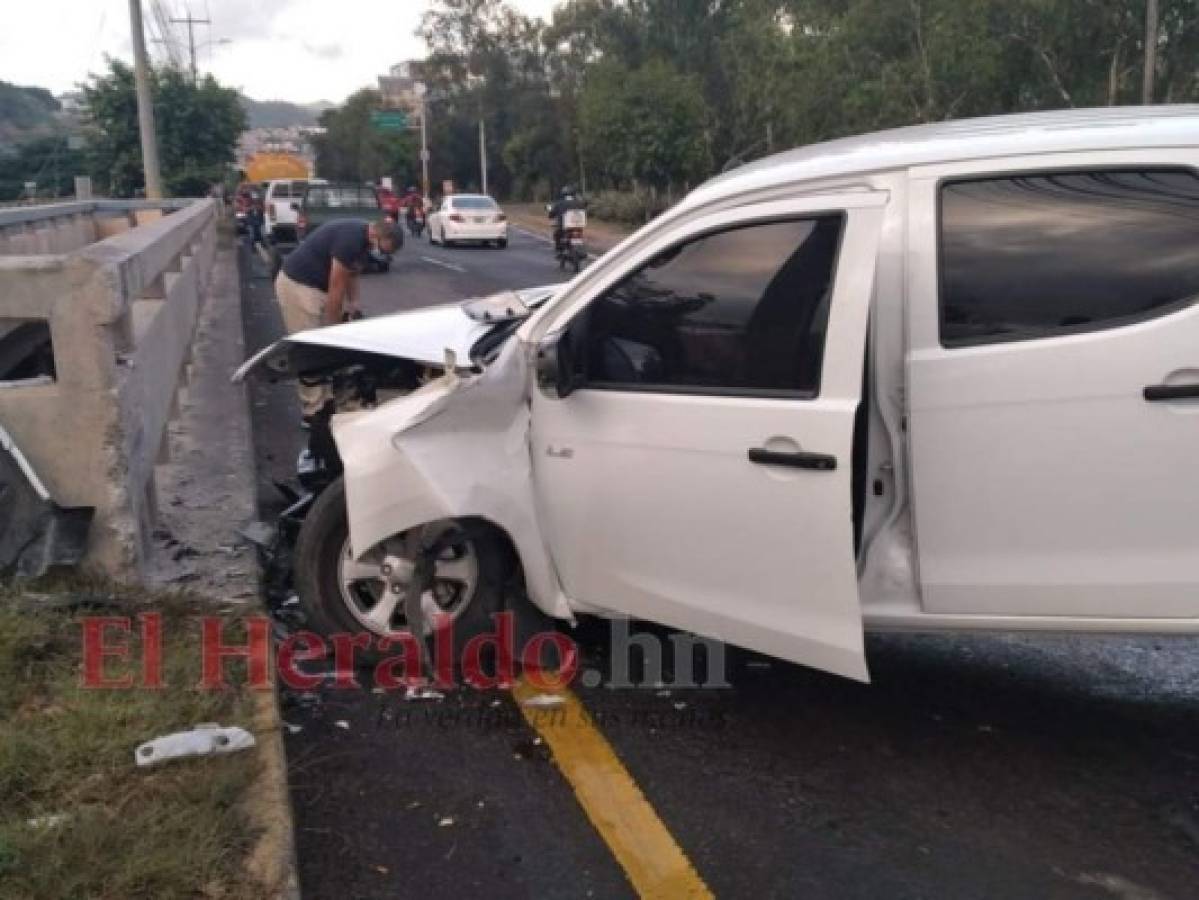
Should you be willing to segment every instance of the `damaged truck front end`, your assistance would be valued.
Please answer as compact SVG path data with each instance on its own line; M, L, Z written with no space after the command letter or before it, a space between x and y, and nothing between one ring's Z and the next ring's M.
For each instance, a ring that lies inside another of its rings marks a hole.
M307 624L320 630L368 630L380 637L408 629L412 606L402 601L417 568L415 535L432 536L436 550L419 605L427 622L440 613L480 625L510 597L513 577L523 580L523 588L546 613L569 616L536 522L529 444L528 362L514 333L532 310L553 296L553 288L516 292L292 335L256 355L234 376L295 379L329 388L326 414L315 419L297 467L298 490L280 484L290 503L275 529L262 531L258 542L268 549L268 600L286 603L294 591Z

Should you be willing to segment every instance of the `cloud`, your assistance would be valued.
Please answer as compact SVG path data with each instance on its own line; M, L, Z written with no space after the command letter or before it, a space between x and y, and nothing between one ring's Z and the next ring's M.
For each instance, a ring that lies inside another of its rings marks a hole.
M341 58L345 52L339 44L316 44L304 43L303 48L308 52L321 59L330 60L335 60Z
M431 0L172 0L158 0L169 16L180 17L187 13L212 22L194 26L199 68L257 99L285 99L300 103L326 99L339 102L358 88L376 85L376 77L398 61L423 57L427 51L415 32ZM63 91L104 68L104 55L131 61L128 0L38 0L32 3L7 0L0 37L0 79ZM510 4L530 16L548 17L557 0L509 0ZM177 24L171 29L180 51L186 55L187 27ZM149 24L151 0L142 0ZM46 50L47 34L54 52ZM151 54L160 55L162 50L152 47Z

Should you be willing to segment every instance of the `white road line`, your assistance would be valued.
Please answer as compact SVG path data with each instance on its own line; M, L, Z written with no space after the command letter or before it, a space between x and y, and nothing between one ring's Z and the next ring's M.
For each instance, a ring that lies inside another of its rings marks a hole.
M542 235L518 226L512 226L512 230L516 231L526 236L547 244L552 244L552 238Z
M459 273L466 273L466 268L457 265L433 258L425 256L421 256L420 259L427 263L442 267Z

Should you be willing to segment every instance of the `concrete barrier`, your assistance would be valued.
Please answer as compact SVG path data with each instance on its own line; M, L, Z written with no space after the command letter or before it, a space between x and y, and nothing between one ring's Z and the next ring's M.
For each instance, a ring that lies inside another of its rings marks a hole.
M216 246L217 205L212 200L157 203L103 200L0 211L0 322L47 321L53 347L54 377L0 383L0 420L38 472L56 501L65 506L93 506L97 509L89 542L88 565L118 577L137 577L143 570L156 515L154 467L167 453L167 425L183 388L192 335L208 284Z

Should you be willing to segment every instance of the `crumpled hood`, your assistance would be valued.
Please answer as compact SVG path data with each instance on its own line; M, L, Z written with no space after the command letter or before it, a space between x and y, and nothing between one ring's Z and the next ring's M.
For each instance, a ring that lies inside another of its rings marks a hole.
M295 333L265 348L245 362L232 377L234 382L240 382L250 375L294 376L298 372L320 365L329 358L329 351L356 351L403 359L434 366L444 365L448 351L452 352L463 370L471 368L470 351L478 340L495 326L469 317L463 310L461 301ZM530 308L542 304L559 288L551 286L516 292Z

